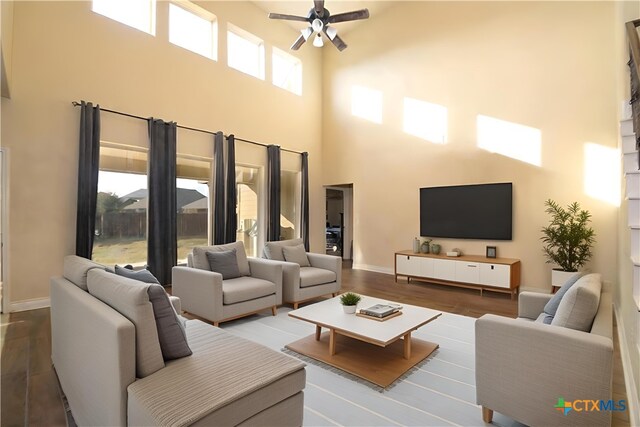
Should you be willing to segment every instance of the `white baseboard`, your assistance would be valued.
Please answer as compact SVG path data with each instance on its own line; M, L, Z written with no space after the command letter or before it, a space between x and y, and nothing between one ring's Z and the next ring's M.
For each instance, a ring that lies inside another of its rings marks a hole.
M33 310L38 309L45 308L50 306L50 298L37 298L39 299L34 299L16 302L12 302L9 307L9 312L15 312Z
M390 268L387 268L376 266L364 264L358 264L354 263L352 267L353 269L357 269L375 272L391 275L394 275L394 270Z
M631 426L640 426L640 404L639 397L637 393L637 387L633 373L631 363L631 355L627 341L623 322L619 314L617 308L614 303L614 311L616 318L621 355L624 374L625 385L627 396L627 409L629 414ZM640 347L638 347L639 354L636 357L640 356Z

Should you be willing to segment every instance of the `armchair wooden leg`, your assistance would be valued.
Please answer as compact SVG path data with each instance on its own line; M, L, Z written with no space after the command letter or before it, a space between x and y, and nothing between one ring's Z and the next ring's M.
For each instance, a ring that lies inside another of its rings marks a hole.
M274 306L270 309L272 310L272 315L275 316L277 315L277 308L278 307Z
M293 302L293 309L296 310L298 309L299 305L299 303L297 302Z
M483 406L482 409L482 417L484 422L487 423L492 423L493 414L493 410L490 409Z
M332 293L332 297L336 297L338 294L339 293L336 292Z
M213 326L218 327L219 327L219 322L213 322Z

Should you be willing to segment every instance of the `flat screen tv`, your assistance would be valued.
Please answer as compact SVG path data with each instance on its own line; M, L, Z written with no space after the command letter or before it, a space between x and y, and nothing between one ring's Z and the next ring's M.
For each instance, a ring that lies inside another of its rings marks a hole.
M430 237L493 240L512 240L512 183L494 183L488 184L435 187L420 188L420 235Z

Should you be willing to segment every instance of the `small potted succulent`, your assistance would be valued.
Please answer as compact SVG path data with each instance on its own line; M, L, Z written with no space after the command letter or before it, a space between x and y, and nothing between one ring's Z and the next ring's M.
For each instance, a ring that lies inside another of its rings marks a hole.
M358 303L361 299L360 295L351 292L347 292L340 296L340 301L343 306L343 311L348 314L354 314L356 311L356 307Z

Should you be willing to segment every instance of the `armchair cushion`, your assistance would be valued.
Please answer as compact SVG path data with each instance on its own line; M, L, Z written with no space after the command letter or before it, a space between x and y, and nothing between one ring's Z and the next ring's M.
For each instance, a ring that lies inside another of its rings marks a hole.
M238 277L238 278L226 280L222 282L223 296L223 304L228 305L251 300L274 294L276 293L276 284L269 281L252 277Z
M572 276L569 280L562 285L562 286L556 293L547 303L544 308L545 315L543 322L550 325L556 313L561 300L566 293L566 292L585 274L581 272Z
M212 246L197 246L193 248L193 267L204 270L210 270L210 266L205 252L215 252L228 251L234 249L236 250L236 257L239 271L242 276L247 276L251 275L250 269L243 242L240 241L232 243Z
M579 279L566 293L560 302L556 314L550 325L560 326L587 332L591 330L591 327L599 306L601 290L601 279L600 274L589 274Z
M172 360L191 355L192 353L187 341L185 326L181 321L173 307L166 292L162 286L158 284L151 284L148 288L149 299L153 305L153 309L161 351L164 360Z
M117 311L129 320L135 327L135 339L136 373L137 377L143 378L165 367L159 341L153 309L147 292L149 285L135 280L115 275L100 269L93 269L88 272L87 282L89 293Z
M336 276L335 272L328 270L312 267L300 267L300 287L302 288L324 284L329 283L336 281Z
M310 265L305 249L303 245L297 245L295 246L283 246L282 250L285 261L294 263L298 264L302 267L309 267Z
M264 257L268 259L282 261L286 261L283 252L283 247L288 246L294 246L303 245L303 240L299 238L297 239L292 239L280 241L274 241L265 243L264 250L263 248Z
M236 278L241 276L238 265L235 248L234 250L215 252L207 251L206 256L209 262L210 270L222 274L224 280Z

